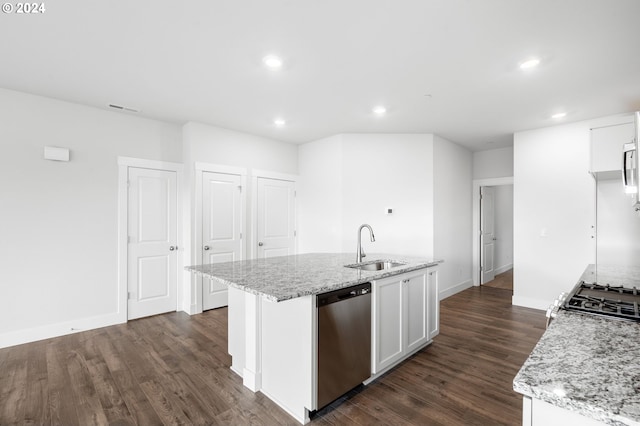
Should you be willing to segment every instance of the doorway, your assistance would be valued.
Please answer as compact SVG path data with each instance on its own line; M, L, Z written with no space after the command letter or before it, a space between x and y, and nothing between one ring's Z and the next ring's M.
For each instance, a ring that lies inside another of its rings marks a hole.
M296 185L295 178L284 175L266 174L258 174L255 178L255 207L254 211L256 228L255 243L252 252L254 258L265 258L292 255L297 252L296 239Z
M243 217L241 196L243 187L241 175L202 171L202 264L209 264L242 260ZM227 306L228 302L228 286L217 281L202 277L202 309L207 310Z
M513 177L506 178L480 179L473 181L473 279L474 285L487 285L491 287L506 288L506 286L512 289L513 277Z
M180 200L179 192L182 168L182 164L121 157L118 159L119 169L119 311L125 321L178 310L178 290L182 265L180 241L180 212L178 208Z
M207 264L242 260L246 259L246 200L247 184L246 179L247 169L216 164L195 162L194 229L193 262ZM191 277L195 292L193 313L202 313L203 311L223 307L228 304L228 286L200 275Z

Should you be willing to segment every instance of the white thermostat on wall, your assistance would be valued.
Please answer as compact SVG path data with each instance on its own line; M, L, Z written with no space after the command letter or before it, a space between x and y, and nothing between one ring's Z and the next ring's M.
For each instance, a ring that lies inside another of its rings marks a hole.
M49 160L58 161L62 161L69 162L70 153L69 149L65 148L56 147L50 146L44 146L44 159Z

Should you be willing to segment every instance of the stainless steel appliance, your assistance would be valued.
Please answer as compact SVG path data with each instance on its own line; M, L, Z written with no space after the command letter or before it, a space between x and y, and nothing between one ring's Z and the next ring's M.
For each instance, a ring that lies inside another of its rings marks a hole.
M318 295L317 300L318 321L317 364L317 409L322 408L360 384L371 376L371 283L366 283Z
M616 319L635 321L640 321L640 290L636 287L627 287L587 282L581 279L567 295L563 293L549 309L547 312L547 326L551 319L555 317L559 309L561 309L593 315L601 315Z
M622 176L624 188L626 193L633 194L633 205L636 211L640 211L640 190L639 192L638 187L640 176L640 163L638 160L638 155L640 155L640 112L634 112L634 122L635 126L634 137L632 141L623 145L623 153Z
M603 315L615 318L637 321L640 321L640 313L639 309L640 297L640 291L635 287L630 288L619 286L613 286L606 284L590 283L583 281L579 281L561 305L562 309L581 312L589 314Z

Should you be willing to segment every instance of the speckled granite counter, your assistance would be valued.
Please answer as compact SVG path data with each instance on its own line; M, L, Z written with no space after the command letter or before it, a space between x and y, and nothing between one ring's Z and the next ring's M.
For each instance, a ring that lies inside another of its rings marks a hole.
M218 280L223 283L254 294L264 295L268 299L274 301L282 301L302 296L318 294L414 270L435 266L443 261L384 254L368 254L363 263L380 259L401 261L407 264L387 270L375 271L366 271L344 267L354 263L355 254L343 254L316 253L298 255L212 264L189 266L184 269Z
M626 321L560 310L515 378L513 384L514 390L522 394L612 425L640 425L640 323ZM598 282L629 286L634 274L613 270L606 272L598 267ZM595 271L591 265L582 277L586 282Z

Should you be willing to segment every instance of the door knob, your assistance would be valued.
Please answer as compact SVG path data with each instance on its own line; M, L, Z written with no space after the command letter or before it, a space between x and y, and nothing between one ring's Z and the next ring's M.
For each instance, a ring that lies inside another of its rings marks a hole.
M178 247L176 246L170 246L169 249L171 251L177 250Z
M208 250L211 248L208 246L204 246L204 250Z
M259 246L263 246L264 245L263 242L259 242L258 245Z

